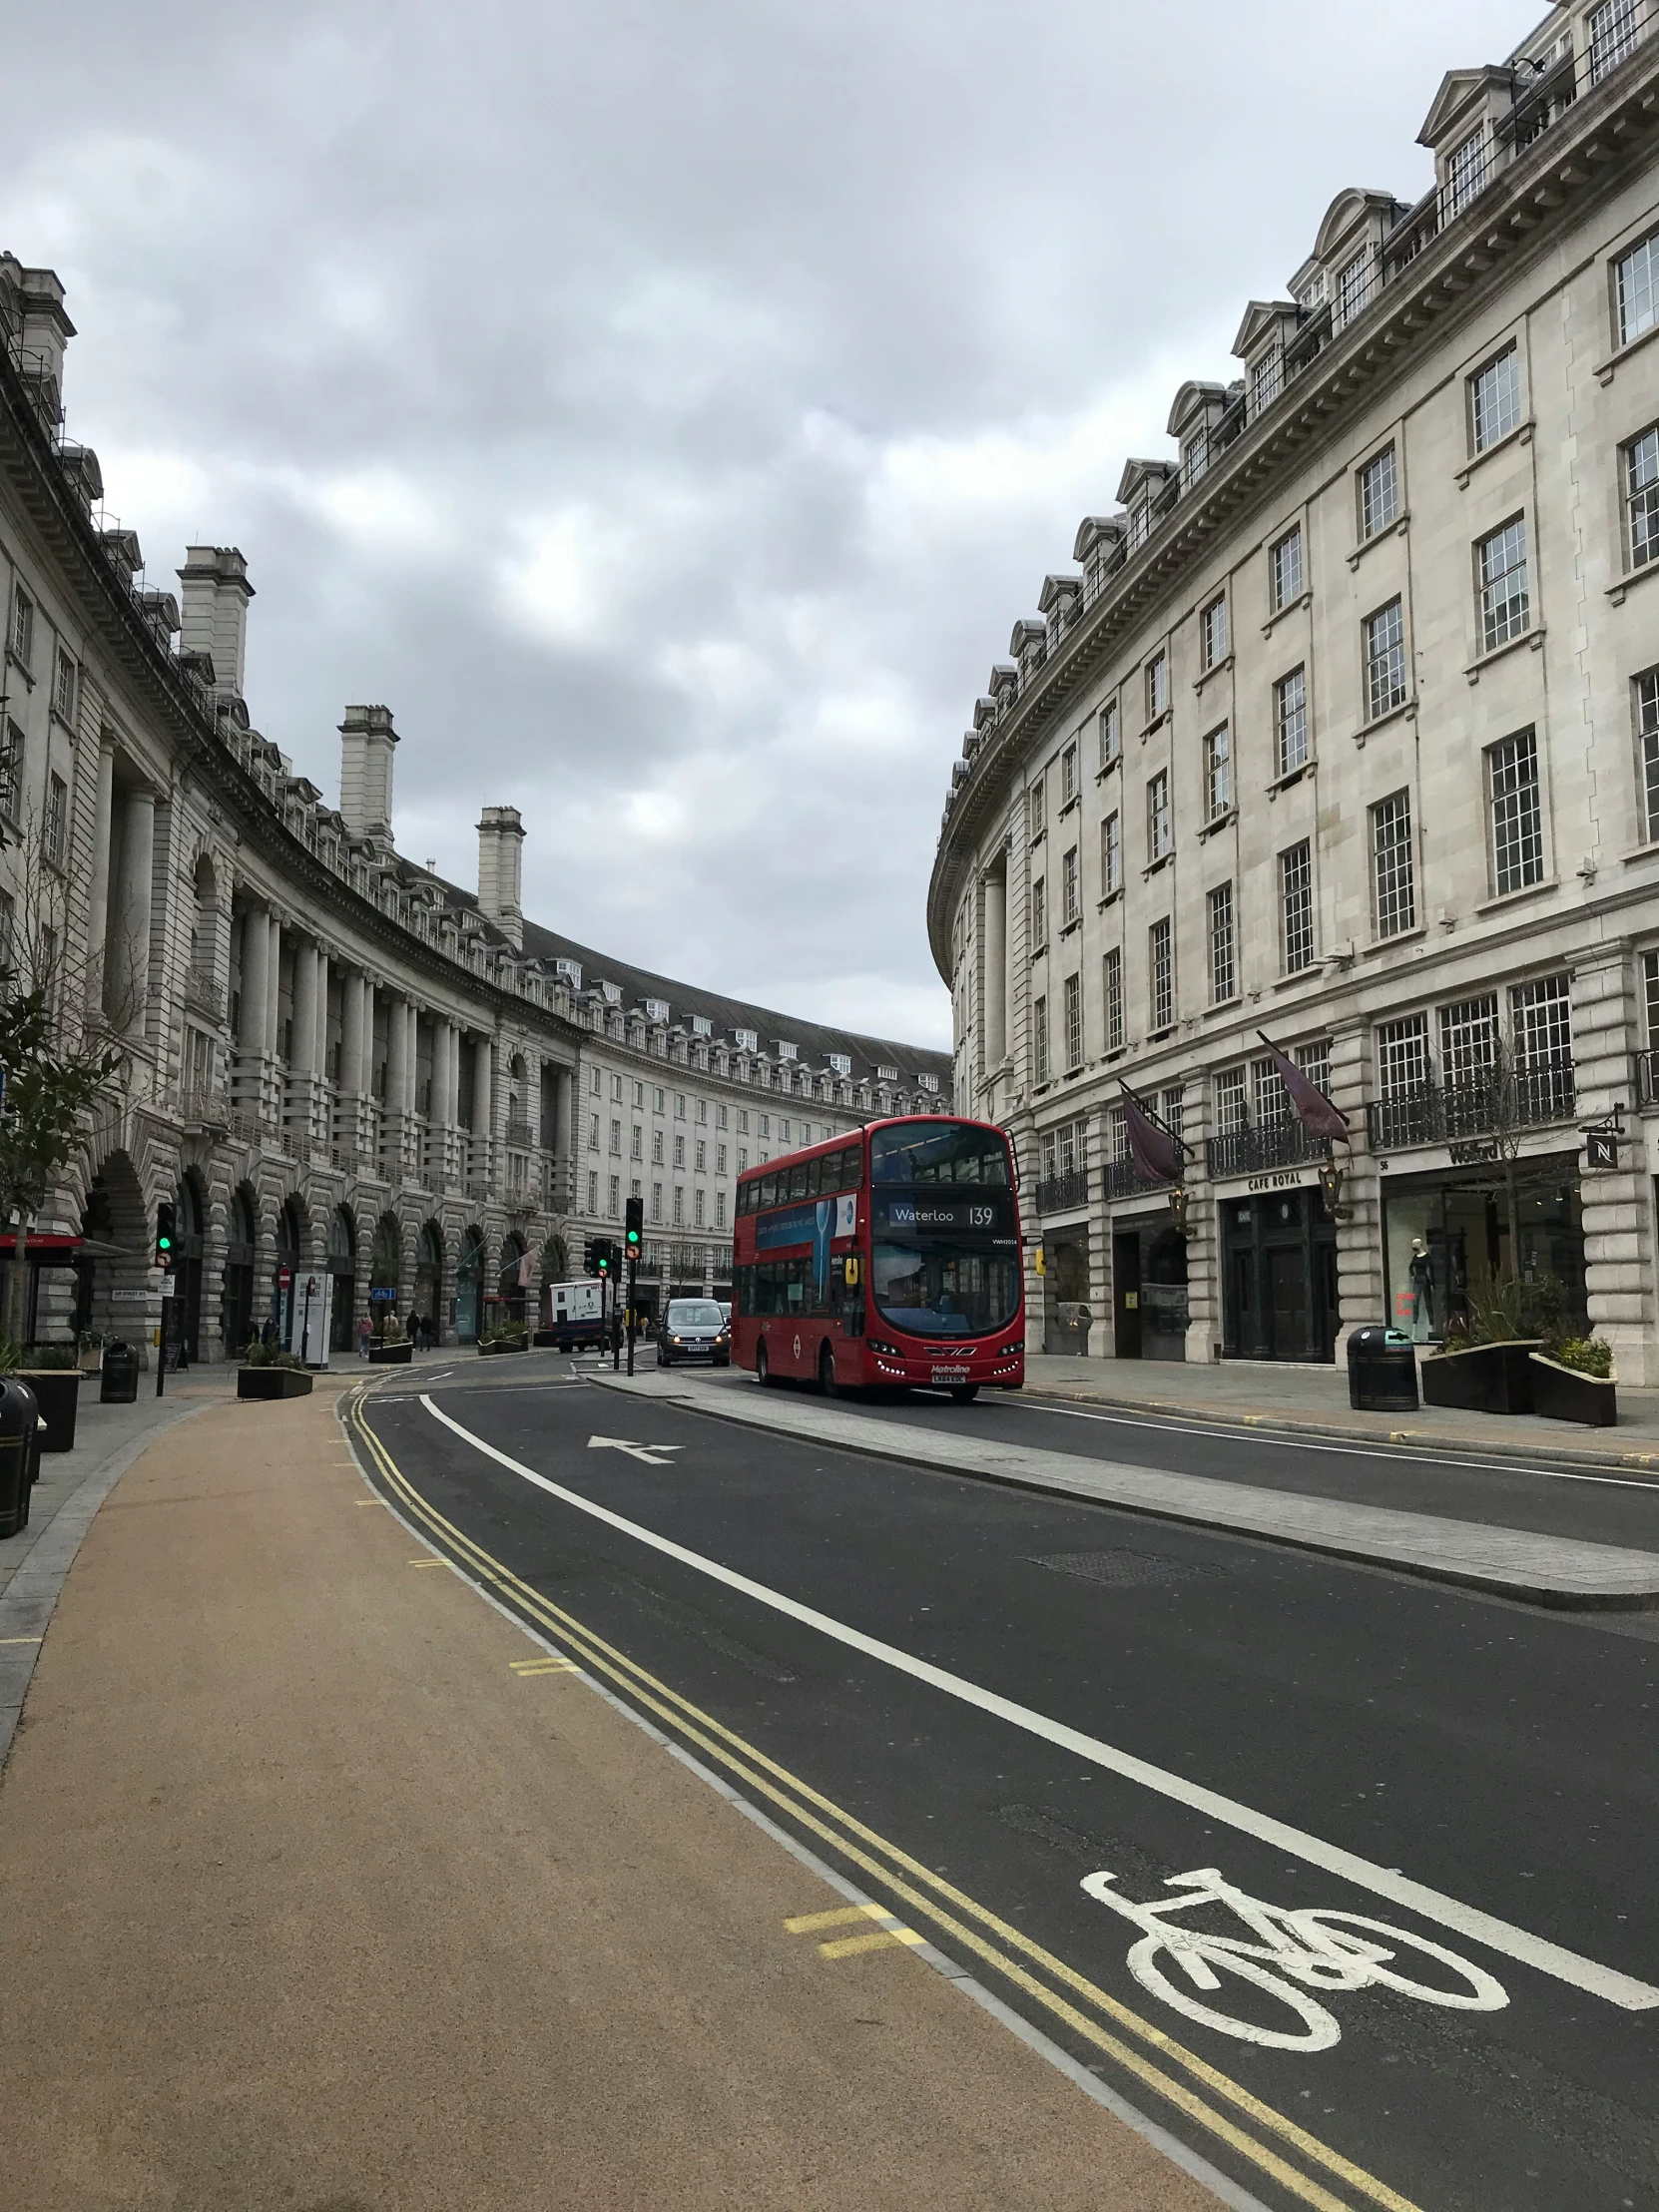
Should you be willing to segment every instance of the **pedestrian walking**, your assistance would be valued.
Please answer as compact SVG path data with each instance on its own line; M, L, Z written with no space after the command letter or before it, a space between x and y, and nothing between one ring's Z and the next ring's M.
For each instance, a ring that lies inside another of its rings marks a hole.
M372 1339L372 1323L366 1311L359 1320L358 1331L360 1357L366 1361L369 1355L369 1349Z

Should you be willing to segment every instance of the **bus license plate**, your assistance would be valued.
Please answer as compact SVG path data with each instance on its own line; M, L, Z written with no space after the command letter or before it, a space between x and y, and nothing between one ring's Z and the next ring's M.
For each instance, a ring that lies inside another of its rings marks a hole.
M931 1369L930 1379L934 1383L959 1382L967 1380L970 1371L965 1367L940 1367L936 1366Z

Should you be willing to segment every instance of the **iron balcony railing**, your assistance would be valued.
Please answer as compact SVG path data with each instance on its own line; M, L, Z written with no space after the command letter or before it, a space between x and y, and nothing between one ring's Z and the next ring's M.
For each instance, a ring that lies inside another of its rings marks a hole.
M1506 1133L1570 1120L1576 1108L1575 1074L1571 1056L1561 1055L1502 1073L1472 1076L1450 1084L1423 1083L1367 1103L1370 1143L1375 1153L1420 1145L1494 1142Z
M1148 1178L1142 1175L1131 1158L1107 1163L1103 1171L1104 1196L1109 1200L1131 1197L1140 1193L1162 1191L1169 1188L1169 1178Z
M519 1147L531 1147L535 1142L534 1127L528 1119L521 1117L508 1117L506 1124L505 1138L508 1144Z
M1035 1203L1038 1214L1050 1214L1087 1206L1089 1195L1088 1175L1086 1169L1075 1169L1038 1181L1035 1188Z
M1313 1135L1295 1116L1284 1120L1244 1127L1206 1140L1206 1168L1213 1179L1293 1167L1330 1158L1331 1139Z

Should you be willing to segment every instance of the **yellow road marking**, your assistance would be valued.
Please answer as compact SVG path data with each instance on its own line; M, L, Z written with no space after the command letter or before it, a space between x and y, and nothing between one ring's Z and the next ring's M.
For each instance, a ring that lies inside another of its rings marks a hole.
M580 1671L573 1661L550 1657L540 1660L510 1662L511 1670L521 1678L526 1678L555 1673L575 1673Z
M914 1946L922 1943L925 1939L913 1931L901 1929L892 1931L874 1932L856 1936L824 1942L818 1946L821 1955L829 1960L894 1946Z
M850 1925L869 1919L886 1917L886 1909L874 1904L861 1904L786 1919L783 1925L787 1933L795 1934L809 1934L831 1928Z
M43 1638L32 1636L12 1636L0 1638L0 1645L30 1645L40 1643Z
M1319 2212L1352 2210L1138 2051L1114 2036L957 1918L957 1911L990 1930L1088 2002L1298 2152L1387 2212L1421 2212L1419 2207L1291 2120L960 1891L707 1714L521 1580L429 1505L405 1478L365 1419L359 1401L350 1416L388 1483L410 1510L474 1565L479 1578L511 1593L516 1603L577 1647L592 1671L603 1675L852 1864L858 1866L1007 1978L1066 2025ZM954 1912L914 1888L907 1876L941 1894Z
M407 1564L412 1568L421 1568L425 1569L442 1567L448 1563L440 1558L426 1557L408 1560Z

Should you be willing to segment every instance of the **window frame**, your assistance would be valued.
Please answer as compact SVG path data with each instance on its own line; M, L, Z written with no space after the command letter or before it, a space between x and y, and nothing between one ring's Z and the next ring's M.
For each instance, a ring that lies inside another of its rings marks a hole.
M1269 549L1271 594L1274 614L1280 613L1302 596L1306 588L1302 524L1300 520L1281 535ZM1287 589L1285 573L1287 550L1294 547L1295 584L1293 589Z
M1416 928L1415 881L1415 826L1409 787L1400 787L1368 807L1368 847L1374 937L1377 942L1392 941ZM1403 821L1403 835L1396 835L1385 850L1381 840L1385 818ZM1395 866L1392 883L1385 889L1382 872L1384 861L1393 862L1396 854L1403 854L1403 870ZM1386 909L1403 916L1384 927ZM1402 902L1396 893L1401 879L1405 888Z
M1229 879L1210 888L1206 895L1206 929L1211 1007L1218 1007L1229 1003L1238 997L1238 977L1236 911L1233 880Z
M1119 702L1115 696L1100 708L1098 722L1098 768L1100 773L1104 773L1118 764L1121 758L1121 735Z
M1160 720L1169 709L1168 652L1161 650L1148 661L1144 674L1148 727Z
M1066 1052L1065 1073L1070 1076L1081 1072L1084 1064L1086 1042L1081 971L1075 971L1063 979L1063 1016Z
M1410 702L1402 594L1397 592L1362 621L1365 697L1365 726L1373 725ZM1396 654L1398 689L1380 705L1378 701L1377 674L1379 667ZM1389 642L1382 657L1376 652L1377 627L1391 615L1397 619L1397 634Z
M1631 680L1632 711L1638 785L1643 807L1645 839L1650 843L1659 842L1659 664L1634 675Z
M1312 758L1307 701L1307 664L1303 661L1273 683L1273 701L1276 780L1282 781L1305 770ZM1289 757L1287 738L1294 724L1300 736L1300 755L1294 762ZM1298 686L1298 697L1293 716L1286 713L1292 684Z
M1125 1008L1123 978L1123 959L1121 947L1109 947L1103 955L1102 966L1103 997L1105 1013L1106 1047L1108 1052L1122 1051L1125 1043Z
M1504 897L1535 886L1545 880L1545 862L1541 776L1535 726L1530 725L1483 747L1482 760L1488 864L1493 896ZM1512 790L1500 790L1501 757L1512 751L1516 774ZM1505 843L1519 852L1518 862L1504 860ZM1523 766L1530 767L1529 777L1518 773Z
M1123 856L1120 810L1114 809L1103 819L1101 827L1101 856L1102 898L1113 897L1123 889Z
M1621 530L1627 575L1644 573L1659 557L1659 421L1651 422L1619 445ZM1646 549L1638 553L1637 516L1643 524L1642 543ZM1647 471L1638 481L1638 464Z
M1170 771L1165 767L1154 771L1146 786L1146 819L1148 867L1159 865L1171 857L1174 847L1173 817Z
M1227 595L1224 591L1214 596L1200 611L1199 624L1201 666L1204 673L1211 673L1227 659L1229 652L1229 636Z
M1524 509L1510 516L1474 541L1473 552L1479 639L1478 658L1490 655L1528 634L1532 628L1529 534Z
M1616 348L1623 349L1659 325L1659 229L1639 240L1614 259L1612 266L1612 299ZM1637 325L1632 327L1627 296L1626 272L1640 261L1645 265L1639 273L1646 280L1646 317Z
M1281 974L1288 977L1304 974L1317 965L1317 931L1314 894L1312 839L1305 836L1279 851L1277 874ZM1300 902L1293 927L1293 894ZM1293 885L1292 875L1299 866L1301 879Z
M1077 743L1074 739L1063 750L1061 756L1061 777L1062 809L1071 806L1079 796L1079 751Z
M1225 819L1232 811L1234 803L1230 720L1225 720L1204 735L1203 744L1203 767L1205 810L1205 824L1207 828Z
M1401 516L1400 479L1396 440L1391 438L1356 468L1356 519L1359 544L1366 545L1372 543L1397 524ZM1381 500L1377 516L1372 511L1372 483L1386 466L1387 513L1381 513Z
M1488 452L1519 428L1524 418L1518 339L1511 338L1466 378L1469 451L1472 457ZM1485 381L1507 365L1510 371L1506 391L1500 391L1496 417L1488 428L1483 418L1482 388Z
M1150 923L1148 931L1148 1000L1152 1034L1159 1035L1166 1033L1174 1026L1176 999L1173 917L1164 916Z

